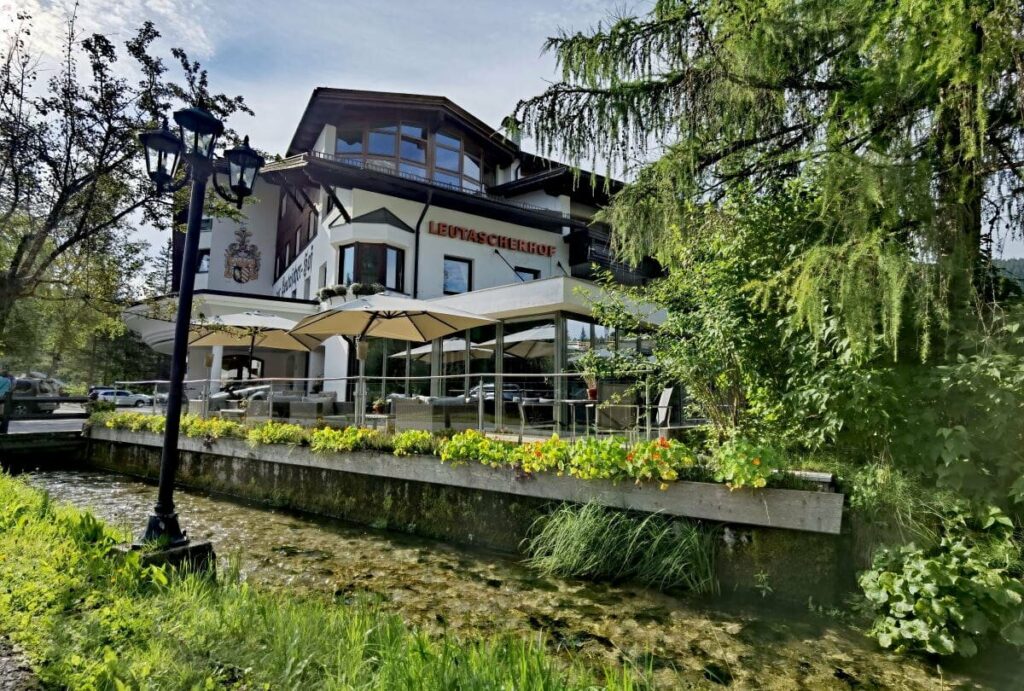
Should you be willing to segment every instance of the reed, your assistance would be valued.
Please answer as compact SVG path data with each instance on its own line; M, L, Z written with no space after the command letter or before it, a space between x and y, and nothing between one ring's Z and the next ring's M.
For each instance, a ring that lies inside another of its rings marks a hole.
M715 532L697 522L655 515L639 516L589 503L584 505L564 504L535 522L525 543L529 565L545 574L599 580L634 580L663 590L682 589L700 593L717 592L715 573Z

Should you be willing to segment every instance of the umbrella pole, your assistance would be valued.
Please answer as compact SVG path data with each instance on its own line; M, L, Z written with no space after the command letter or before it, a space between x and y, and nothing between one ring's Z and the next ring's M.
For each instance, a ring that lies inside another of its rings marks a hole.
M248 356L249 354L249 375L248 379L251 381L253 379L254 349L256 335L256 331L254 330L251 335L251 337Z

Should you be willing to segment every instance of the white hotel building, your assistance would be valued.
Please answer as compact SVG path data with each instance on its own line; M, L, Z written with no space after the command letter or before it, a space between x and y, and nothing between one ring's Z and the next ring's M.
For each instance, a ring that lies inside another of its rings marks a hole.
M318 300L321 289L357 283L382 285L391 293L442 303L498 320L498 324L469 334L475 344L542 326L553 325L554 341L531 357L477 358L447 362L437 345L432 362L401 355L409 346L403 342L372 341L367 363L368 377L420 377L442 369L450 373L494 373L519 373L522 387L550 388L551 394L572 394L541 375L566 369L572 349L613 346L615 336L591 320L589 297L595 266L610 269L621 283L639 284L661 273L654 260L630 268L613 260L607 230L590 222L607 197L604 179L585 172L576 177L568 167L521 150L518 144L443 97L319 88L312 95L284 158L265 165L241 222L207 219L200 243L200 271L196 278L196 312L206 316L256 310L297 320L341 299ZM340 401L350 396L346 382L330 380L356 374L354 354L347 341L335 336L314 352L258 351L254 377L325 378L323 389L338 391ZM242 348L191 348L187 379L220 381L247 377L247 357ZM169 353L174 324L154 317L152 303L128 309L125 320L152 348ZM385 387L441 395L465 389L459 378L433 384L417 379ZM175 256L179 259L184 236L178 233Z

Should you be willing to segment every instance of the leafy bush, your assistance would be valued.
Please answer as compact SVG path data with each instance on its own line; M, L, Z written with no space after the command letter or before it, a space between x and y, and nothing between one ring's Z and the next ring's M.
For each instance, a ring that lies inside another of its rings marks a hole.
M428 431L420 430L407 430L394 435L391 440L393 453L397 456L406 456L419 454L426 455L435 455L438 451L438 439Z
M254 446L262 444L277 444L304 445L309 443L309 432L303 427L296 424L281 423L273 421L269 421L249 428L246 436L249 443Z
M116 410L116 406L112 401L95 400L93 401L89 401L85 406L86 412L93 414L114 412Z
M745 487L762 488L766 486L773 472L783 466L781 455L774 447L741 438L732 438L714 450L713 463L716 481L725 482L730 489L737 489Z
M625 456L626 468L627 475L638 482L658 480L664 483L679 479L680 471L694 467L696 463L696 455L682 443L660 438L656 440L635 444Z
M512 444L492 439L477 430L468 430L454 435L442 445L440 457L442 462L459 465L471 462L478 462L495 468L511 464Z
M930 549L912 545L878 551L872 568L861 575L858 582L878 615L870 632L882 646L900 651L921 651L941 655L973 656L987 639L998 637L1016 646L1024 646L1024 583L1011 570L1019 561L1019 553L1012 537L1012 521L996 509L991 509L981 524L987 535L969 533L961 521Z
M626 464L627 451L624 439L614 437L602 438L594 438L589 437L578 440L574 445L570 453L569 473L573 476L582 479L619 479L623 477Z
M527 473L546 472L556 472L559 476L568 471L570 451L570 445L561 439L556 434L547 440L531 442L518 445L513 449L510 460Z
M238 422L217 418L205 418L195 415L186 415L181 418L180 428L182 433L191 438L199 438L209 440L215 440L221 438L234 438L243 439L247 437L246 428Z
M312 450L317 453L330 453L347 452L370 449L378 449L383 446L384 436L379 430L354 427L347 427L341 430L330 428L322 428L313 431L310 440Z
M589 503L584 505L565 504L535 522L525 546L529 556L528 563L545 574L598 579L631 579L663 589L682 588L701 593L716 591L714 534L699 523L655 515L641 517Z
M112 429L122 429L137 432L149 432L161 434L165 431L166 417L128 411L111 414L99 414L98 419L106 427Z

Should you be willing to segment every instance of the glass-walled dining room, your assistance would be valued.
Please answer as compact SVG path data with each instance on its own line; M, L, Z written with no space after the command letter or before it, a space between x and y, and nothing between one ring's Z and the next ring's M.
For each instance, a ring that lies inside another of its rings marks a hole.
M561 431L573 433L586 429L629 431L639 425L651 404L649 392L636 385L637 372L620 376L603 375L593 388L588 385L585 368L580 364L589 358L612 358L616 353L645 352L646 344L639 340L622 338L616 331L579 314L562 312L496 322L425 344L385 339L370 339L363 368L367 390L365 407L402 429L404 414L412 411L422 418L425 412L438 415L440 426L477 427L487 430L543 432ZM359 372L353 348L349 372ZM430 412L416 406L430 406Z

